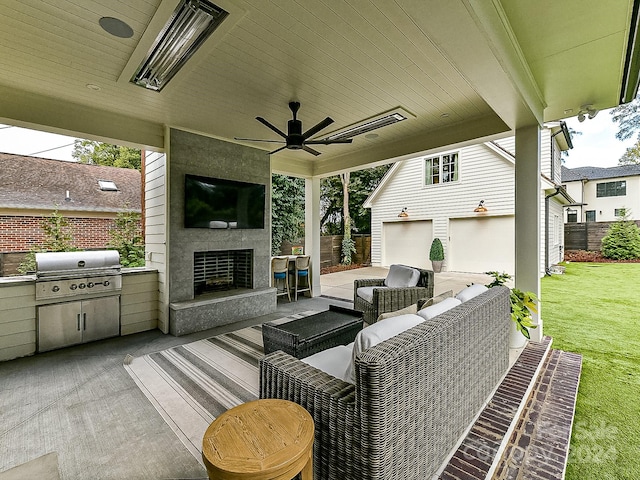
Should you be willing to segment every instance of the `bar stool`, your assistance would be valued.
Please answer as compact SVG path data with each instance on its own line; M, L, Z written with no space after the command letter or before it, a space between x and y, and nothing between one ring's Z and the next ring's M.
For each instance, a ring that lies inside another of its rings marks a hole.
M297 302L298 293L301 292L309 291L311 297L312 295L310 276L310 255L305 255L296 257L295 262L295 268L294 272L295 278L295 299Z
M274 283L273 284L277 290L277 296L286 295L291 302L289 279L288 276L288 268L289 258L285 256L286 257L274 257L271 261L271 269ZM278 284L282 281L284 285L282 291L279 290Z

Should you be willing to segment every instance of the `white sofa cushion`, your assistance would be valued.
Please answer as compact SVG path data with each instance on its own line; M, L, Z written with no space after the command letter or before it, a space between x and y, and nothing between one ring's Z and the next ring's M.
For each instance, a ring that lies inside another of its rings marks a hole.
M487 286L480 284L472 284L471 286L467 287L458 293L455 298L459 299L462 303L463 302L467 301L475 297L488 290Z
M345 346L342 345L330 348L305 358L302 358L301 361L322 371L342 380L352 383L350 372L350 367L352 352L352 344Z
M401 265L393 264L390 268L389 272L384 282L385 286L393 288L398 287L413 287L417 285L420 277L420 272L413 268Z
M442 313L462 303L459 299L455 298L446 298L436 304L429 306L418 311L417 314L425 320L429 320Z
M359 287L356 292L358 297L359 297L370 303L373 303L373 292L375 288L385 288L380 286L376 287L372 286L368 286L366 287Z
M353 349L352 356L347 373L354 381L355 370L354 365L357 355L365 350L374 346L383 341L393 337L423 322L423 318L414 314L405 314L394 317L386 321L377 322L365 328L358 333L353 344Z

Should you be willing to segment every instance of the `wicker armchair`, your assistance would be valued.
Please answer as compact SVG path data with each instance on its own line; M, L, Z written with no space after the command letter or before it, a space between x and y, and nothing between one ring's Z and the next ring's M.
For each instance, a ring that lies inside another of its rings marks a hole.
M384 279L358 279L354 281L354 309L363 312L364 316L364 322L368 324L375 323L379 315L383 313L399 310L417 302L420 299L427 299L433 297L434 287L434 272L430 270L425 270L414 267L410 267L420 271L420 276L417 286L413 287L390 288L384 286ZM373 297L373 301L370 302L358 296L357 291L359 287L376 286L383 287L374 289Z
M509 360L510 301L508 287L494 287L458 306L418 325L359 354L355 361L355 384L348 383L319 370L281 351L269 354L260 361L260 397L288 399L306 408L315 420L314 480L422 480L432 478L507 371Z

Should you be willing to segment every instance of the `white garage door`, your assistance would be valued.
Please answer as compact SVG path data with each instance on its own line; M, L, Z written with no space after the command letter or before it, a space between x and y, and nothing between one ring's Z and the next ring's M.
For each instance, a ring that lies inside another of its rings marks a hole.
M430 268L431 264L428 257L433 234L431 221L400 221L398 222L383 222L382 250L382 264L386 266L397 263L424 268Z
M480 217L465 219L450 219L450 239L446 262L448 271L481 273L488 271L504 271L514 275L515 265L515 224L513 215L504 217Z

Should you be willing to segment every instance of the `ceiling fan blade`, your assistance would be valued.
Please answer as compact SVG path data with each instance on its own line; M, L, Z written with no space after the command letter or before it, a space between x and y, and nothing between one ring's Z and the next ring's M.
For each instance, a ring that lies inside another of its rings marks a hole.
M325 128L329 125L335 121L329 117L328 117L323 120L313 127L312 127L303 134L303 138L306 140Z
M234 137L234 140L242 141L259 142L279 143L285 143L287 142L274 140L258 139L244 138Z
M303 144L302 149L305 151L314 155L315 156L317 156L321 154L321 152L319 152Z
M284 133L279 129L261 117L256 117L256 121L257 120L284 138L288 136Z
M271 155L276 153L287 148L286 145L284 146L279 148L275 150L270 152L269 154Z
M352 143L352 139L340 139L336 140L314 140L306 141L305 144L322 144L326 145L333 144L348 144Z

